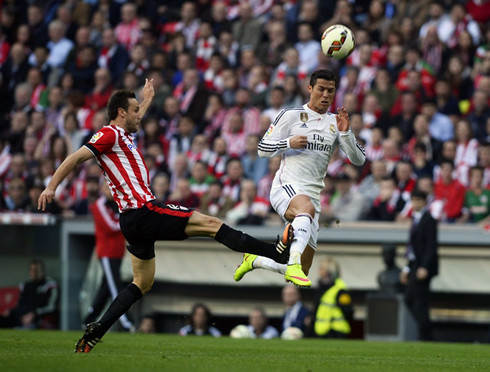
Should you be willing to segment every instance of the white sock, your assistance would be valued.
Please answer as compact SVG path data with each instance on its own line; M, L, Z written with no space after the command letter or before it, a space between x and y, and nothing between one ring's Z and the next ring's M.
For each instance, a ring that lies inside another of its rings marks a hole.
M259 256L254 260L253 264L253 268L260 268L264 269L284 275L286 271L287 265L285 264L280 264L271 259L266 257Z
M311 235L311 224L313 220L312 216L307 213L299 213L292 222L292 226L294 230L294 238L291 245L290 251L290 255L289 259L288 264L301 264L301 254L303 253L306 246L307 245Z

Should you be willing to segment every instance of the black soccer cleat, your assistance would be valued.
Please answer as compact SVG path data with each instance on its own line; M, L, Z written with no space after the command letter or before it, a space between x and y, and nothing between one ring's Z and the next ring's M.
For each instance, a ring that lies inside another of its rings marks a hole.
M281 264L285 264L288 262L290 253L290 247L293 240L294 236L293 228L291 223L288 223L286 226L281 238L278 234L278 236L275 244L277 253L276 263L277 262Z
M102 336L101 333L101 323L97 322L94 322L87 324L86 329L84 335L80 338L76 344L76 348L74 352L77 353L89 353L96 344L100 341Z

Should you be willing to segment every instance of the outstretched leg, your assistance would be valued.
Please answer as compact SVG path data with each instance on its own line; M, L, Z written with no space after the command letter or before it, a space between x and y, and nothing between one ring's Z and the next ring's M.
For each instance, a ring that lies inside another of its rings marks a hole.
M189 218L185 231L188 237L205 236L210 237L223 244L232 250L239 252L265 256L279 263L286 263L289 255L289 246L284 246L279 238L276 244L264 242L253 237L247 234L232 228L225 224L217 218L205 215L195 211Z

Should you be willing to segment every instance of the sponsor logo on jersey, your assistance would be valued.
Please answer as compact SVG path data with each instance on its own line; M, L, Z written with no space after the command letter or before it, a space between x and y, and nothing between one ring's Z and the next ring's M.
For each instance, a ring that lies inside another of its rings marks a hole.
M305 124L307 123L303 123L300 127L301 128L307 128L309 127Z
M304 123L306 123L308 120L308 114L306 112L302 112L301 114L300 112L300 120Z
M103 135L105 133L99 132L97 132L97 133L93 135L89 142L92 143L96 143L98 139L100 139Z
M274 126L275 125L271 124L268 129L265 135L268 136L270 136L273 131L274 127Z
M330 132L333 134L335 134L336 130L334 125L332 123L329 127Z

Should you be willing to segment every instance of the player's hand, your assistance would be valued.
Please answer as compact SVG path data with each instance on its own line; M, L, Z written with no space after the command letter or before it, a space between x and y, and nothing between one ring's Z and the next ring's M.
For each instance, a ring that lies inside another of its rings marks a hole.
M290 147L294 149L298 149L305 148L308 142L307 140L307 136L298 135L294 135L290 140Z
M404 271L403 270L400 274L399 279L401 284L406 285L408 282L409 277L409 273Z
M54 199L55 194L54 190L46 189L40 194L38 201L38 210L40 210L45 211L46 205L46 203L52 203L52 202Z
M153 79L150 80L146 79L145 80L145 84L143 88L143 96L144 100L152 100L155 94L153 84Z
M349 129L350 125L350 121L349 116L345 108L343 107L342 107L338 109L338 115L336 115L337 125L339 131L343 132L347 132Z
M416 278L420 281L425 280L428 276L428 270L426 268L422 267L421 267L417 269L416 274Z

